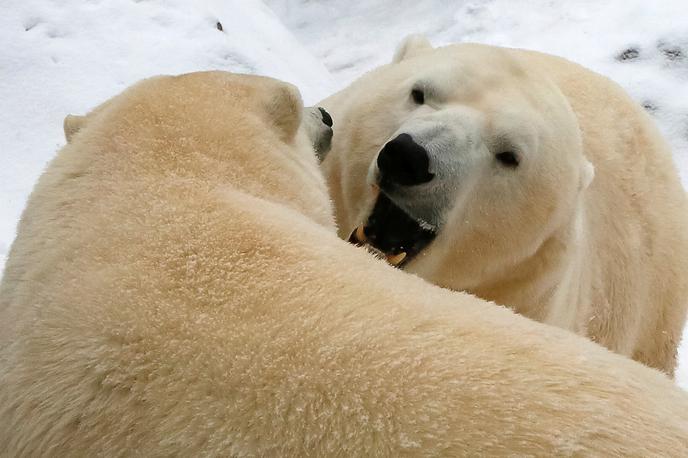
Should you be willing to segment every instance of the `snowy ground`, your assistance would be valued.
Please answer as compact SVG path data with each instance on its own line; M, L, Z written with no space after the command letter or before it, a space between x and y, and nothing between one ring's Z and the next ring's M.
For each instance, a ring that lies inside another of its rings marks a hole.
M82 113L139 79L150 75L212 69L264 74L292 82L301 88L306 102L313 103L346 84L366 70L388 61L401 38L410 33L424 33L437 45L464 40L540 50L570 58L616 80L653 114L672 145L685 185L688 180L688 31L681 20L688 15L688 2L681 0L650 2L646 0L573 0L566 2L539 0L382 0L376 1L320 0L3 0L0 9L0 97L4 107L0 112L0 268L14 236L15 225L33 184L47 162L64 142L61 123L66 113ZM683 348L677 382L688 389L688 342Z

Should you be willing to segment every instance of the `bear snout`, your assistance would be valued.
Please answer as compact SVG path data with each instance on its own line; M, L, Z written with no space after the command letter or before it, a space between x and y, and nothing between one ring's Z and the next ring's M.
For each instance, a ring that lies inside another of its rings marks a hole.
M333 135L333 120L330 114L322 107L305 107L304 122L307 134L310 138L316 155L321 162L331 148Z

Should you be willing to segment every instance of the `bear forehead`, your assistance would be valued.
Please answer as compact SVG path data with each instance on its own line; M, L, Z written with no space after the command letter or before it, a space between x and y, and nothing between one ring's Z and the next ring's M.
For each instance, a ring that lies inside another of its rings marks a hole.
M537 91L540 95L552 91L552 84L546 76L530 69L515 51L506 49L480 45L462 44L436 49L411 58L390 68L390 74L396 74L408 85L421 87L427 91L426 95L440 99L473 99L492 94L505 98L510 96L527 95Z

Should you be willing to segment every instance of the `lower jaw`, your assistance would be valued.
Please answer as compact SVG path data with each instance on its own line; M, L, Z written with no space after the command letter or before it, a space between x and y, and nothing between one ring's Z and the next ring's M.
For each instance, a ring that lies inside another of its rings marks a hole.
M389 264L400 268L407 264L434 240L436 232L425 227L419 222L404 212L383 193L379 193L378 197L366 223L354 228L349 237L349 242L359 246L364 246L379 257L386 259Z
M354 229L348 239L349 243L366 248L371 253L377 257L385 260L392 266L401 268L405 264L411 259L406 251L402 251L395 254L382 251L369 243L366 235L365 234L365 225L360 225Z

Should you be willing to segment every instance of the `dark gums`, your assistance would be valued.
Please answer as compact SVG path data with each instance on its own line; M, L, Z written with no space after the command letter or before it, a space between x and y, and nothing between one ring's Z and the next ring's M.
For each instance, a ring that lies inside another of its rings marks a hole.
M397 254L401 252L407 252L405 263L415 256L434 240L436 233L421 227L419 223L408 215L391 201L384 193L381 192L365 227L364 231L370 245L387 254Z

